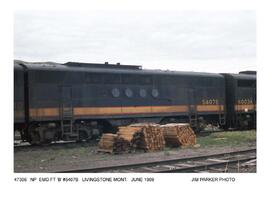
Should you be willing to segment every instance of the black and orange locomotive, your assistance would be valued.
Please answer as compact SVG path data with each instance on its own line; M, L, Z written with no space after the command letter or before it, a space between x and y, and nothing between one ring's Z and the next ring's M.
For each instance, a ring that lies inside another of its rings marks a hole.
M95 139L104 132L113 132L117 126L141 122L169 123L174 122L189 122L194 129L199 130L206 124L214 124L224 128L251 128L256 126L256 73L224 74L154 70L146 70L139 66L133 65L82 63L69 62L64 64L50 63L31 63L19 61L14 61L14 129L20 131L23 140L36 144L49 143L53 141L74 139L78 141Z

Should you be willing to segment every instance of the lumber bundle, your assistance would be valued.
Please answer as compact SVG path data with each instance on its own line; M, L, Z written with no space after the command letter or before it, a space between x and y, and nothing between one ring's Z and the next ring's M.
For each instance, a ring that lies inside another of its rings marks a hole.
M135 137L139 137L141 133L141 127L124 126L120 126L122 127L118 127L118 131L117 134L118 138L120 138L131 143L131 142L134 138Z
M129 126L123 127L119 127L119 131L117 133L118 137L124 140L129 142L131 147L134 149L142 149L146 151L162 150L164 148L165 144L164 138L161 130L160 125L156 124L145 123L142 123L138 124L133 124Z
M141 149L147 151L163 150L165 145L177 147L182 146L196 145L196 136L191 128L189 124L177 124L175 123L163 125L161 126L157 124L147 123L140 123L138 124L134 124L127 126L122 126L118 128L118 132L115 134L103 134L99 143L99 147L98 151L113 153L119 153L131 151L131 149Z
M186 146L195 145L196 143L196 136L189 124L181 123L172 123L170 124L162 125L161 128L163 132L164 140L165 138L166 145L175 147L182 146Z
M118 137L117 134L103 134L99 142L98 147L99 147L98 151L100 152L117 153L121 153L126 151L129 150L129 143Z

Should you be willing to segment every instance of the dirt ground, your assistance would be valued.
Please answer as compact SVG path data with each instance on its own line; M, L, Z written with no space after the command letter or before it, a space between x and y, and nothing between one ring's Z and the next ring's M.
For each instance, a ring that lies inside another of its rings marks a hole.
M14 151L14 172L19 173L25 172L30 173L56 172L65 170L78 169L116 165L161 160L166 160L181 157L187 157L210 154L214 154L224 152L252 148L256 147L256 133L252 132L247 132L243 135L241 131L241 136L238 134L218 134L214 134L210 136L202 137L198 137L197 141L198 143L197 147L187 148L165 148L163 151L149 152L136 151L135 153L114 154L102 153L97 152L98 146L86 144L74 144L62 146L35 147L28 149L19 149Z

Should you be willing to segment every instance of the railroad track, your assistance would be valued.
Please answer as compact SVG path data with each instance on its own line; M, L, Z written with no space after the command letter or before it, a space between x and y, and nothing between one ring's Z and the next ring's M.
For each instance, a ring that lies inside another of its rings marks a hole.
M256 149L247 149L243 150L216 154L184 158L167 160L163 161L159 161L131 164L125 164L114 166L101 167L80 169L72 170L58 171L57 173L116 173L181 173L204 172L256 172ZM251 168L249 171L243 169Z

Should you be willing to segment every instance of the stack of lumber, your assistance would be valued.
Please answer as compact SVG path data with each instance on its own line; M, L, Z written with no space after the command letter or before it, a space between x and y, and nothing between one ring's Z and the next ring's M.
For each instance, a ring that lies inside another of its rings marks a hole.
M131 141L135 138L133 137L138 137L140 135L141 131L141 127L124 126L120 126L119 128L118 126L118 130L117 134L118 138L120 138L131 143Z
M170 124L162 125L161 128L163 132L164 140L165 138L166 145L171 146L177 147L180 146L186 146L195 145L196 143L196 136L193 131L189 124L181 123L172 123Z
M99 142L98 147L99 147L98 151L100 152L117 153L121 153L126 151L129 150L129 143L120 138L119 139L117 134L103 134Z
M124 140L129 142L131 147L134 149L142 149L146 151L162 150L165 146L165 142L160 125L156 124L145 123L142 123L138 124L134 124L129 126L123 127L119 127L119 131L117 133L118 137Z
M196 136L191 128L189 124L179 124L175 123L163 125L161 126L157 124L147 123L140 123L138 124L133 124L129 126L122 126L118 128L118 132L115 134L103 134L99 143L99 147L98 151L113 153L120 153L129 151L132 149L141 149L147 151L163 150L166 142L166 145L174 147L196 145Z

